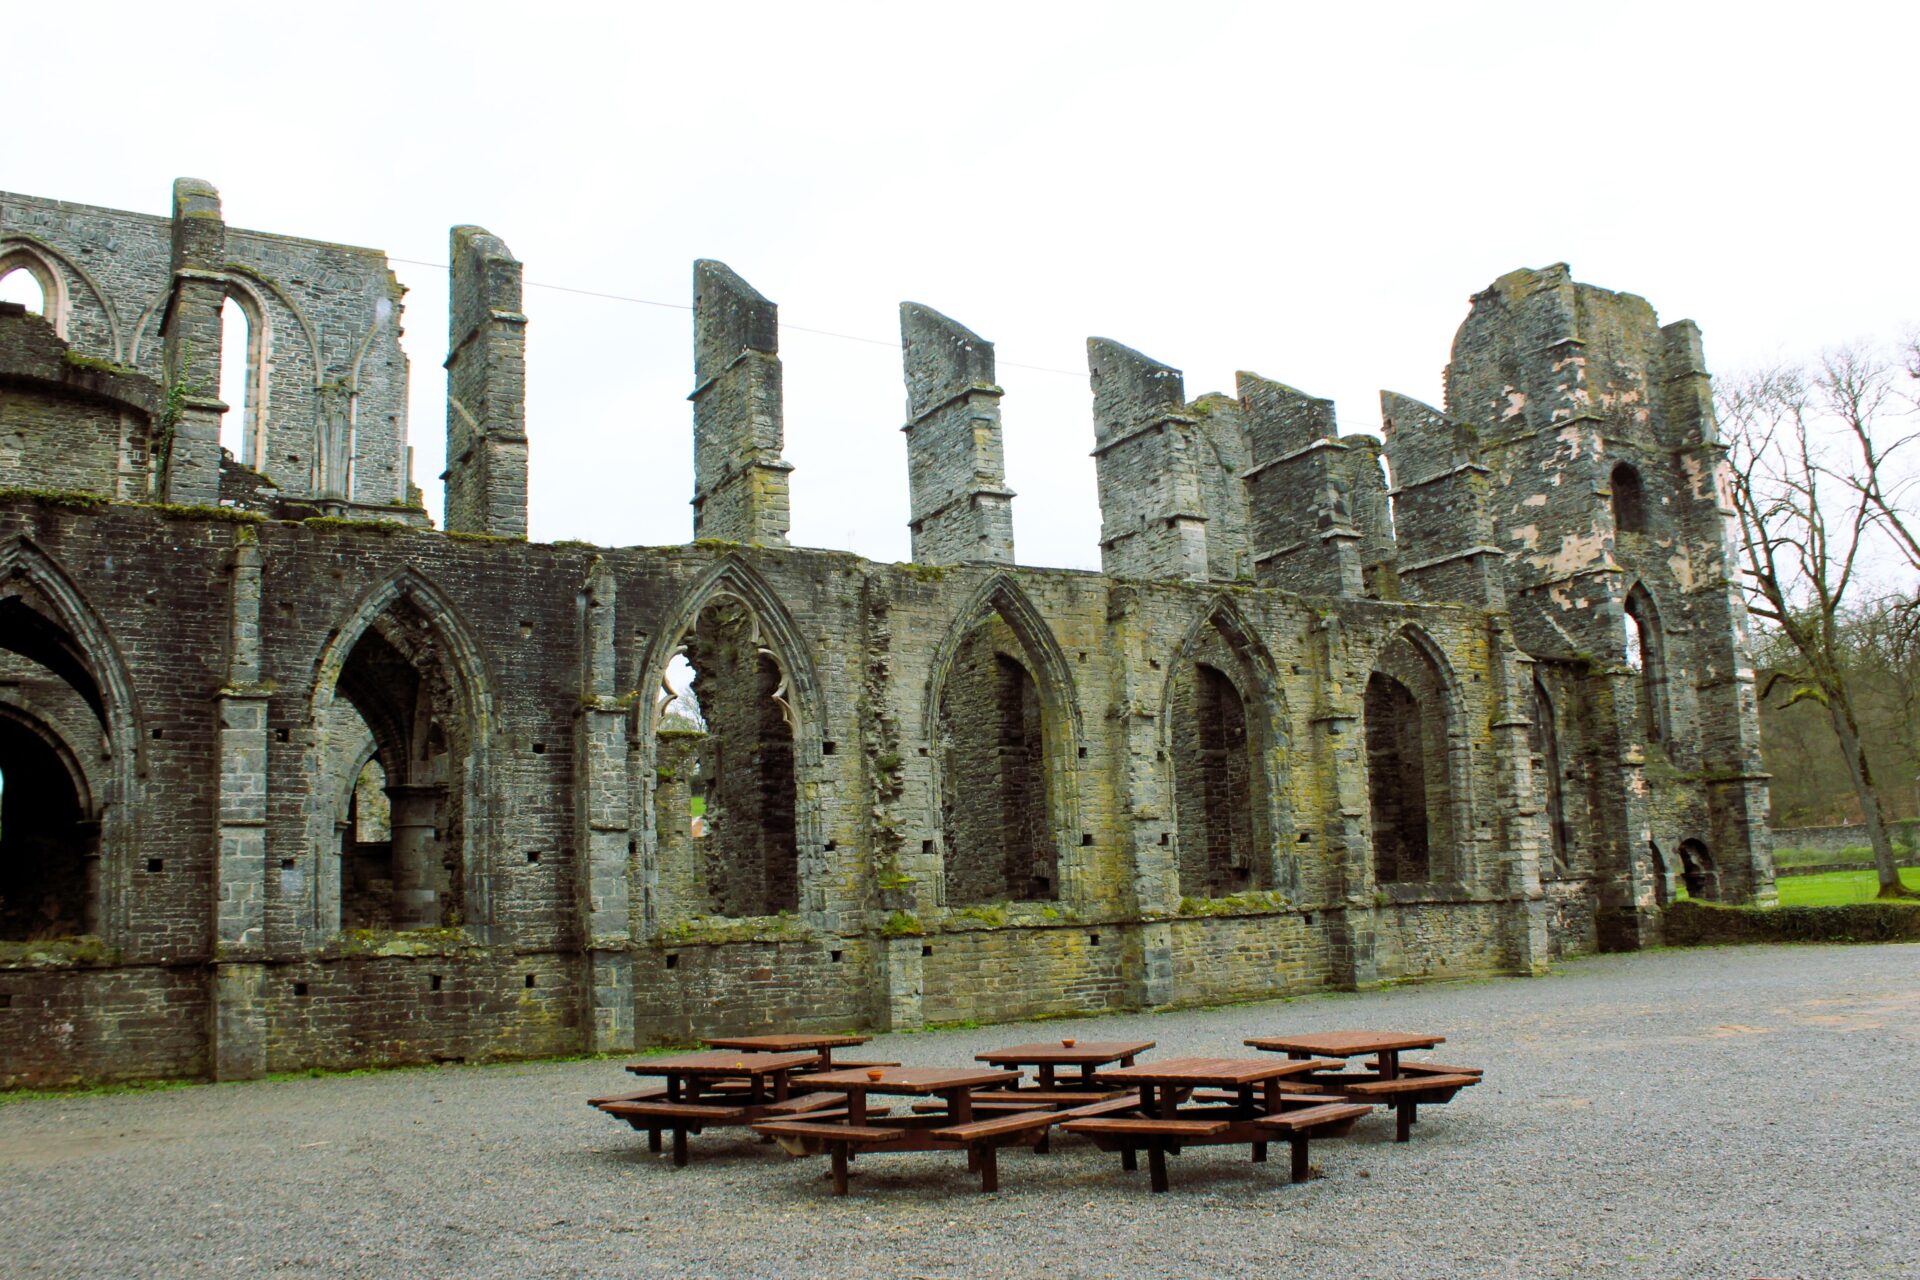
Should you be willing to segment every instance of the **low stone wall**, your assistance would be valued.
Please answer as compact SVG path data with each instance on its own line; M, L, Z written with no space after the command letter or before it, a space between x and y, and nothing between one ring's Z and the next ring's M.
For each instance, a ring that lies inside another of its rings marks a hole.
M1667 907L1664 920L1666 944L1678 946L1776 942L1865 942L1920 941L1920 903L1874 902L1812 907L1756 908L1686 900Z
M1864 823L1772 829L1771 836L1774 849L1809 849L1833 853L1845 848L1867 846L1871 843ZM1906 819L1891 823L1891 836L1895 848L1909 853L1920 852L1920 820Z

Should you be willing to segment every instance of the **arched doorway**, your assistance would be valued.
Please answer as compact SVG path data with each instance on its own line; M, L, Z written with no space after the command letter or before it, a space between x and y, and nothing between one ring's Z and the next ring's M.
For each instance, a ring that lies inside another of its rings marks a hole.
M74 768L55 738L11 716L0 717L0 940L29 941L66 937L91 932L93 925L98 830Z

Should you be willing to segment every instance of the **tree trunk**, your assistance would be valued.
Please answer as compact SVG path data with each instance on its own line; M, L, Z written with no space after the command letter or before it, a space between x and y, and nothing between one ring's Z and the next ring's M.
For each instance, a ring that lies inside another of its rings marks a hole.
M1901 883L1880 800L1849 701L1844 692L1830 689L1827 704L1855 792L1860 802L1872 849L1879 880L1879 898L1909 896Z

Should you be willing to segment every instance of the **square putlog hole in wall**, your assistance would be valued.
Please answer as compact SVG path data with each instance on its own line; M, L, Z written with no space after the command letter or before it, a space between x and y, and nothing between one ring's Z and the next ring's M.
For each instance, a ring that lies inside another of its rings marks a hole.
M930 839L926 839L921 842L921 850L923 854L932 854L934 851L934 841Z
M1090 946L1097 947L1101 945L1101 935L1098 933L1090 933L1088 936Z
M151 873L158 873L163 871L164 863L162 859L158 858L151 858L146 861L146 870Z
M429 991L434 992L442 991L443 981L442 975L432 974L429 977Z
M832 756L836 753L837 746L836 742L829 740L823 740L822 745L822 755Z
M8 1009L12 1007L13 996L9 993L0 993L0 1009Z
M546 744L543 742L534 742L531 747L532 753L537 755L546 753Z
M524 985L526 989L535 989L537 986L537 976L532 973L527 973L524 979Z
M292 989L294 997L306 997L309 991L308 984L302 981L297 981L292 984Z
M934 948L930 945L923 945L921 949L921 954L923 958L932 956Z
M830 952L830 958L832 963L841 963L843 959L843 951L839 950L834 950Z
M677 954L668 954L665 958L665 967L670 970L676 969L679 958Z
M1090 833L1083 833L1081 840L1082 847L1090 847L1094 845L1094 836Z
M538 864L541 860L541 852L537 850L528 850L525 855L527 864Z

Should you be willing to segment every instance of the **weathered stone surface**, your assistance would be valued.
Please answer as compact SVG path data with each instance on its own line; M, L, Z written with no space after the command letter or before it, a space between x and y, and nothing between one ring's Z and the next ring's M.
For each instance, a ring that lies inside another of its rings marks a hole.
M726 1031L884 1026L1226 1000L1425 976L1538 970L1555 955L1650 941L1675 883L1727 899L1765 898L1770 880L1744 613L1727 575L1726 517L1698 332L1553 269L1509 275L1477 299L1455 345L1447 412L1385 397L1397 543L1377 443L1336 433L1327 403L1246 374L1237 394L1186 401L1179 372L1110 342L1090 342L1106 574L1013 566L990 343L922 306L901 311L917 564L787 548L775 308L717 262L696 266L696 504L702 540L684 547L611 549L526 543L518 264L485 232L456 228L450 434L471 450L448 470L450 518L483 539L332 515L399 514L404 471L372 502L327 495L338 468L280 479L230 465L207 505L162 507L171 388L218 385L185 332L235 282L201 278L218 235L283 253L282 303L319 278L345 288L339 331L380 352L396 301L378 254L224 230L210 187L185 183L174 221L0 195L6 245L60 276L47 320L0 307L0 766L45 785L6 789L3 827L60 874L32 878L0 858L0 1084L590 1051ZM163 363L154 326L169 299L182 308ZM280 382L258 429L279 450ZM392 365L351 391L372 408ZM84 276L52 247L92 246ZM148 322L104 302L146 296Z

